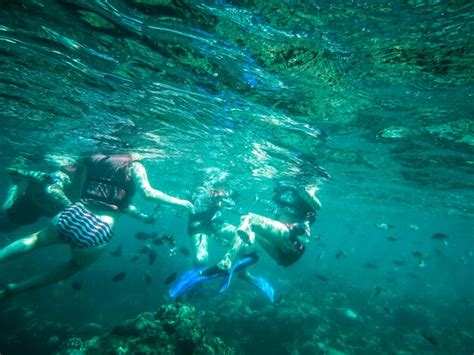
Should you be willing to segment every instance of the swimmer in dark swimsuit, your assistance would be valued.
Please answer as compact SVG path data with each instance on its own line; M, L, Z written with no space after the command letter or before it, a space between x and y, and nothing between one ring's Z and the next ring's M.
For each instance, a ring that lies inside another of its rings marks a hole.
M300 188L296 188L288 186L280 186L275 189L274 201L278 208L276 220L256 214L250 213L242 217L232 248L226 253L224 257L218 264L219 268L226 270L230 268L234 259L244 250L248 253L248 248L254 246L256 241L279 265L287 267L295 263L303 254L310 237L310 227L314 223L316 212L321 208L321 204L316 195L318 188L314 186L307 186Z
M229 246L234 240L237 227L223 221L221 214L222 209L232 209L236 206L233 198L235 194L231 192L220 189L202 187L193 199L196 210L194 214L189 214L188 227L188 234L190 235L193 245L193 262L195 266L200 267L206 265L209 259L208 246L209 237L215 240L222 246Z
M25 254L33 250L55 244L67 244L71 247L72 259L50 271L19 283L9 283L0 293L0 300L25 291L54 283L62 280L73 275L96 260L112 237L113 227L119 216L130 206L132 198L137 190L142 194L144 198L150 201L183 207L190 212L194 211L193 203L166 194L151 187L144 167L140 161L141 157L135 154L125 155L110 155L97 154L83 159L78 163L75 178L72 183L76 196L71 199L78 202L71 204L65 209L53 218L46 228L14 242L0 250L0 263Z

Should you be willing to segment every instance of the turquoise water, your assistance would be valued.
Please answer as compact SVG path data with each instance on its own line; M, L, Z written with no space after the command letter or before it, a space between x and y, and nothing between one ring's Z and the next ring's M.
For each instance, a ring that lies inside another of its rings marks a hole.
M246 211L268 213L262 202L270 198L276 182L317 182L321 187L322 209L312 231L321 238L312 242L302 260L285 270L263 255L255 270L274 284L277 300L272 306L252 288L237 282L224 296L210 290L201 296L186 301L204 313L205 328L241 353L307 354L339 351L348 354L405 354L409 353L470 354L474 351L474 258L474 201L473 6L469 1L418 1L388 2L214 1L195 2L158 0L98 1L3 1L0 14L1 167L14 166L50 171L63 162L91 151L138 151L149 158L145 161L153 187L186 198L207 180L210 167L226 175L227 184L241 193L239 204ZM69 281L32 292L2 305L0 353L25 353L25 348L18 339L28 339L43 353L54 353L58 348L46 344L52 335L65 339L86 323L98 323L105 328L170 302L163 280L173 272L181 273L192 267L190 258L162 247L153 266L143 257L133 264L130 259L144 243L132 237L138 231L174 234L180 247L191 247L186 234L186 215L164 207L159 221L150 227L123 217L119 224L110 251L121 244L125 254L118 259L106 254L98 262ZM0 283L22 278L68 256L62 248L46 251L1 266ZM43 226L46 220L13 233L0 235L2 245ZM123 270L128 276L118 284L109 280ZM216 260L224 251L212 244L211 257ZM450 236L444 241L430 238L437 231ZM79 293L70 288L73 280L83 283ZM142 278L148 273L153 281L148 285ZM230 215L230 222L238 223L238 215ZM9 182L2 174L4 192ZM140 207L151 208L143 201L137 200ZM65 336L59 329L73 329Z

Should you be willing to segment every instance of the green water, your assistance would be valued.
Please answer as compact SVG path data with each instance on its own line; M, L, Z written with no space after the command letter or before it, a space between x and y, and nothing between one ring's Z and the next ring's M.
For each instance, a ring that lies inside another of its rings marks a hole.
M414 353L471 354L474 349L474 256L474 150L473 59L474 7L471 1L401 1L397 2L211 1L202 2L157 0L99 1L2 1L0 12L0 165L49 170L86 152L142 152L153 186L184 198L200 187L210 167L228 174L227 182L242 194L239 203L245 210L266 213L260 201L270 198L276 182L318 182L323 208L312 231L322 239L313 242L301 261L288 270L276 266L270 258L264 258L255 268L273 282L280 302L270 306L249 288L235 286L226 295L209 294L206 300L190 300L197 308L208 312L208 330L244 353L329 353L319 343L348 354ZM69 281L24 295L4 310L27 309L34 313L35 324L58 323L72 326L93 322L108 326L169 302L163 281L172 272L182 273L192 267L190 259L161 250L156 266L106 256L77 277L85 281L82 292L72 292ZM133 252L142 244L130 237L138 231L174 233L182 246L190 246L185 231L186 217L167 209L153 227L122 219L112 249L120 243ZM53 254L44 253L23 263L1 266L0 282L22 277L57 260ZM25 312L14 318L18 332L0 337L0 352L25 350L14 341L33 327ZM1 236L1 245L33 230L39 225ZM123 269L129 272L125 282L110 285L110 277ZM360 317L352 323L340 312L352 308ZM436 231L450 235L446 242L430 239ZM418 266L415 251L425 254L426 265ZM155 281L148 286L141 280L147 270ZM434 336L437 345L430 343L422 334ZM3 173L1 180L5 192L9 182ZM223 252L213 245L215 259ZM374 298L376 286L384 291Z

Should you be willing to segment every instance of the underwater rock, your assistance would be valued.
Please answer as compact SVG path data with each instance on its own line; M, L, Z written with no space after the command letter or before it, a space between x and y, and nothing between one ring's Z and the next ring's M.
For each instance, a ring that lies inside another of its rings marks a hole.
M62 344L59 352L56 353L56 355L77 355L86 354L86 349L84 343L80 338L74 337L68 339L64 342Z
M160 307L156 313L148 312L140 314L135 318L118 325L109 333L86 342L87 354L206 354L234 354L233 349L227 346L222 340L207 333L201 321L202 314L196 312L194 308L186 305L178 304L168 304Z

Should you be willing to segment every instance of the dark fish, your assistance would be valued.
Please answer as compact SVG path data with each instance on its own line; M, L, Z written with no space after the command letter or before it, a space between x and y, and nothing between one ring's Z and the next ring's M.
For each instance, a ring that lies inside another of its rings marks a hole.
M436 338L432 335L427 333L428 332L422 331L421 330L421 335L430 343L435 346L438 346L438 342Z
M185 247L183 247L179 249L182 255L187 257L191 255L191 253L189 249Z
M165 284L168 285L172 283L172 282L176 280L178 274L176 273L178 272L174 272L168 276L165 280Z
M151 284L152 280L150 274L148 273L146 273L144 277L144 279L147 284Z
M151 238L151 235L148 233L141 232L137 232L135 235L135 238L138 240L146 240Z
M156 251L151 249L150 248L148 252L149 264L151 265L155 262L157 255Z
M364 267L370 269L377 269L378 267L375 263L369 262L367 262L361 265Z
M424 257L423 253L422 253L419 251L415 251L411 253L413 254L412 255L417 258L422 258Z
M339 250L336 254L335 256L337 260L338 259L339 259L345 256L345 252L341 250Z
M139 256L138 255L134 255L131 259L131 260L132 263L136 262L139 258Z
M436 240L444 240L449 239L449 235L446 235L448 234L437 232L439 233L434 233L431 237L431 239Z
M393 236L391 236L387 237L388 242L389 241L393 241L392 242L399 240L397 238Z
M405 265L405 261L401 260L393 260L392 263L397 266L403 266Z
M320 281L327 282L329 281L328 278L321 274L316 274L316 278L320 280Z
M122 254L122 247L120 244L114 251L110 252L110 255L116 257L120 257Z
M126 276L127 274L126 272L122 272L120 273L119 273L114 276L113 275L112 281L114 282L118 282L122 281Z
M155 245L163 245L164 243L164 242L163 238L156 238L152 240L152 243Z
M81 290L82 286L82 283L78 281L73 281L71 285L71 286L74 291L78 291Z

